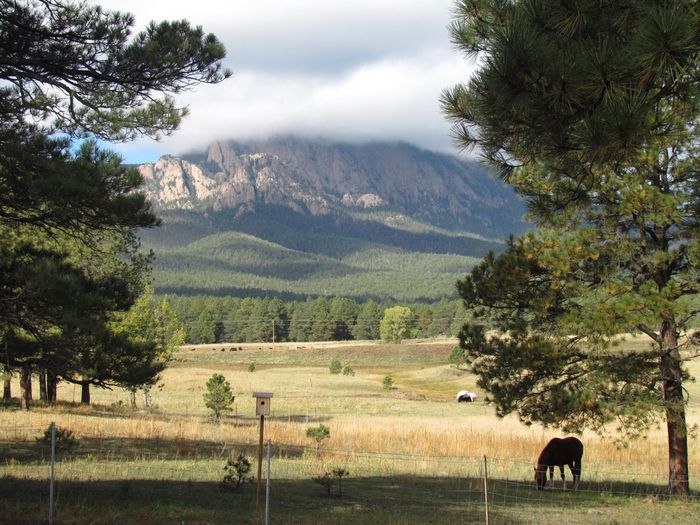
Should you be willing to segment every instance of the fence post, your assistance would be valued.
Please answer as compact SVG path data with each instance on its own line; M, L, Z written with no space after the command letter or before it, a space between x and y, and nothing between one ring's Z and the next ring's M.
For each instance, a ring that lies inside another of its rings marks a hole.
M268 440L267 447L267 461L266 484L266 494L265 517L265 525L269 525L269 515L270 493L270 475L271 453L271 440Z
M487 458L484 454L484 460L483 477L484 487L485 509L485 521L486 525L489 525L489 518L488 495L488 487Z
M50 476L49 499L49 512L48 521L49 525L53 525L54 494L55 463L55 455L56 433L56 427L55 422L51 422L51 455Z

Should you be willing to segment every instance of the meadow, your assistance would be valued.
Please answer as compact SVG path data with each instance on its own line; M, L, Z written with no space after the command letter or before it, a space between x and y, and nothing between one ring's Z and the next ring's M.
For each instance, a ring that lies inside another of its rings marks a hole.
M56 469L57 489L55 523L262 523L262 507L257 506L254 482L234 492L222 485L226 458L241 453L251 458L253 478L256 473L259 420L255 415L254 391L272 392L271 415L265 419L265 440L272 441L270 523L484 523L484 467L486 471L491 523L695 523L700 510L698 497L670 501L666 496L667 459L664 425L650 430L647 438L619 447L611 438L584 433L583 479L578 491L563 490L558 475L543 493L535 490L531 472L538 453L551 437L562 435L555 430L521 424L515 416L497 419L476 385L476 377L445 364L455 341L446 339L390 345L368 342L199 345L183 347L152 393L152 408L132 410L127 392L93 389L93 406L78 406L79 393L69 384L60 385L56 407L38 406L28 413L7 404L0 412L0 523L39 523L46 519L48 491L48 450L39 439L51 421L73 432L80 445L60 454ZM215 372L225 374L236 395L234 410L218 424L212 421L202 399L207 379ZM697 434L693 431L689 437L691 486L696 495L700 485L693 477L700 465ZM350 476L333 485L330 496L314 479L336 469L348 470ZM688 383L690 424L700 422L700 386ZM325 424L331 432L317 455L306 428ZM354 369L354 375L330 374L328 365L333 358ZM475 403L456 403L457 390L473 390L480 396ZM692 375L700 374L700 363L689 363ZM393 377L393 387L384 388L384 377ZM627 345L646 344L628 340Z

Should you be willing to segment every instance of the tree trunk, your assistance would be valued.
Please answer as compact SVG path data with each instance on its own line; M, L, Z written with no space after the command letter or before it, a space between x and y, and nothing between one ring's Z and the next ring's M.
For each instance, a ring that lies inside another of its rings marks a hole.
M144 387L143 388L143 397L144 409L148 409L149 408L151 403L150 402L151 397L150 396L150 387L146 386Z
M58 380L55 374L51 371L47 371L46 375L47 389L47 395L48 401L52 404L56 402L57 398L57 388Z
M130 390L130 401L131 407L135 409L137 405L136 404L136 396L137 390L135 387L131 387Z
M664 321L661 328L662 345L661 372L666 410L668 443L669 473L669 493L673 495L689 495L689 479L687 429L682 383L682 371L675 324L668 321Z
M4 380L3 399L7 401L11 400L11 380L8 378Z
M39 370L39 384L40 400L48 401L47 377L47 370Z
M90 383L88 382L84 382L82 383L81 384L81 404L89 405L90 403Z
M31 379L31 369L27 366L23 366L20 372L20 409L25 410L29 410L32 398L31 391L32 384Z

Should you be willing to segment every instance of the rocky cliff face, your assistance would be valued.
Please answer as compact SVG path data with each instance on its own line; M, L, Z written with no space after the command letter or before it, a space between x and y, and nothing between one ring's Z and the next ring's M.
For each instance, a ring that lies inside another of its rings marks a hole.
M492 236L503 236L523 229L522 216L524 208L512 191L488 175L483 167L476 163L398 143L342 144L285 137L257 142L218 142L209 146L206 152L186 156L182 158L164 157L155 163L142 165L139 169L146 180L146 189L152 201L162 209L199 209L229 210L235 216L254 211L257 203L288 207L299 213L315 215L343 213L349 209L385 209L445 228L470 231Z
M206 201L212 197L217 183L212 177L195 164L170 156L163 156L155 164L143 164L138 168L145 180L146 190L152 201L163 207L185 209L191 209L198 201Z

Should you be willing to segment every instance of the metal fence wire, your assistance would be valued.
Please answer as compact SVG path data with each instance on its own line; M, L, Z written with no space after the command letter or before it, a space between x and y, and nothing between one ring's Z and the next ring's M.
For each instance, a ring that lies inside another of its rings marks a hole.
M264 507L274 523L292 523L298 509L342 507L358 512L389 512L394 516L441 516L445 523L498 523L497 516L520 511L524 514L542 505L554 509L614 498L635 498L645 501L667 498L668 479L629 469L615 469L585 462L581 481L574 491L571 475L567 467L565 484L560 480L558 468L543 492L536 490L531 462L484 457L433 456L324 448L319 452L309 447L271 443L269 493L263 489ZM124 501L147 494L152 502L176 497L217 500L227 488L224 478L228 459L242 455L252 464L247 478L255 477L257 464L256 443L221 443L202 448L186 444L130 443L114 439L78 438L52 425L48 428L37 426L0 426L0 481L6 488L10 482L27 489L0 490L0 502L12 506L24 497L51 524L55 516L95 499L118 510ZM694 490L689 499L698 501L698 493Z

